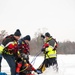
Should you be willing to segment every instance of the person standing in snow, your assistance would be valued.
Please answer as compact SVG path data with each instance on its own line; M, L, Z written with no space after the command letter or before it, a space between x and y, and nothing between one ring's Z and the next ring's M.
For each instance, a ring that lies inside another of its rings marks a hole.
M2 55L7 62L10 68L11 75L15 75L15 67L16 69L15 60L15 54L17 54L18 46L18 41L21 35L21 33L19 29L17 29L14 34L7 36L6 36L2 42L2 44L0 46L0 54L2 54Z
M45 70L44 67L49 68L47 67L53 66L57 71L58 69L57 58L57 54L56 50L57 46L57 41L51 36L49 32L48 32L44 34L46 35L44 37L42 34L41 38L42 36L45 40L44 44L41 50L44 54L45 59L44 60L42 64L37 70L40 70L41 72L41 73Z

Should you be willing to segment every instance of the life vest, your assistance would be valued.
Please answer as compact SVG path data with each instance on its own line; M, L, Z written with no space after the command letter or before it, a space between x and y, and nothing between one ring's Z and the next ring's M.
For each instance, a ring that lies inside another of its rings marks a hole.
M12 36L14 35L10 35L10 36L5 37L2 43L4 44L4 46L3 55L4 53L7 54L11 55L16 54L16 53L18 49L18 45L17 40ZM7 40L8 39L10 40Z
M52 38L48 38L50 39L45 42L46 43L49 45L46 49L45 47L45 53L44 51L45 57L46 59L51 58L53 58L57 56L56 54L57 42ZM54 40L54 43L52 47L50 43L52 43L49 41Z
M22 39L20 40L19 41L19 49L20 49L22 53L28 54L30 49L29 46L29 44L25 43L26 42Z

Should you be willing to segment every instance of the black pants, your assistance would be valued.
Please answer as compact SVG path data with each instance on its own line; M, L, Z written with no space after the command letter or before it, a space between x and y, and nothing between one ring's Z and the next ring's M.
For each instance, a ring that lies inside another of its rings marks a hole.
M0 58L0 66L1 68L2 57L1 55Z
M11 75L15 75L16 64L15 63L15 57L12 55L3 54L4 59L6 60L10 68Z
M48 58L50 59L45 59L41 65L39 66L38 71L39 69L42 73L44 71L43 68L47 68L51 66L56 65L58 66L56 58Z
M1 68L2 56L0 54L0 71L1 73Z
M46 68L47 67L57 64L57 62L56 58L48 58L50 59L45 59L42 64L40 68L41 70L43 66L44 64Z
M57 62L56 58L48 58L50 59L45 59L43 63L44 65L45 63L45 67L49 67L49 66L57 64Z

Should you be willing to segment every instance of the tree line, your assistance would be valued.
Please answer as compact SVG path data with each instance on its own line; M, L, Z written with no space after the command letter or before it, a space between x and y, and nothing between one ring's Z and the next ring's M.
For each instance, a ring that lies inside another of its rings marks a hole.
M57 41L58 43L57 54L75 54L75 42L68 41L62 42ZM32 55L35 54L39 53L41 50L43 45L43 41L39 35L37 38L32 39L31 44L30 42L31 52Z

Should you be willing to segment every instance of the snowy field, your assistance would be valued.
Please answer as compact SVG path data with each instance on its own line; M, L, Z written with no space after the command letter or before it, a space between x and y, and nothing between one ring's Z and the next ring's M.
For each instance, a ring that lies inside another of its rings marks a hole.
M47 69L43 74L40 74L40 75L75 75L75 55L57 55L58 66L59 66L59 72L57 73L53 70L53 68L51 67ZM32 62L32 63L34 67L37 68L42 62L43 61L43 57L38 57L36 59L35 62L33 60L35 59L35 57L30 57L30 62ZM10 69L7 63L4 59L2 59L2 72L6 72L8 75L10 75ZM32 61L33 61L33 62Z

